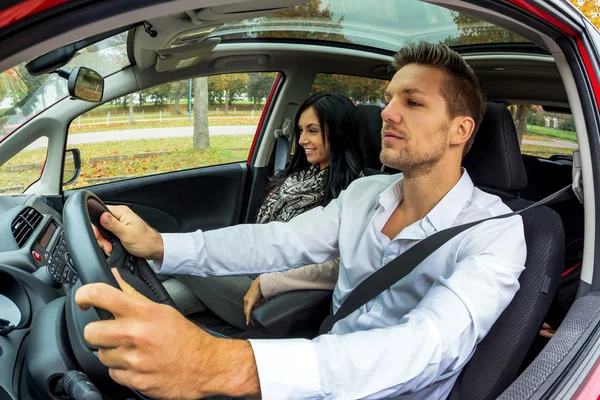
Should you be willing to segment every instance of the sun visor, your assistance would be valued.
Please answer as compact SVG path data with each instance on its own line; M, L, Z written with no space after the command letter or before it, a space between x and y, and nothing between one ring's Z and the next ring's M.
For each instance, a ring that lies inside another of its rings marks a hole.
M204 55L218 44L208 38L212 33L226 23L264 16L305 2L307 0L253 0L240 3L227 4L188 11L145 21L143 26L138 27L135 31L133 42L133 53L137 66L143 69L155 66L158 71L172 70L193 65ZM195 51L198 58L191 57Z
M213 38L208 38L198 43L170 48L157 51L158 55L156 63L156 68L157 72L172 71L178 70L190 67L197 63L220 43L221 39L217 37Z

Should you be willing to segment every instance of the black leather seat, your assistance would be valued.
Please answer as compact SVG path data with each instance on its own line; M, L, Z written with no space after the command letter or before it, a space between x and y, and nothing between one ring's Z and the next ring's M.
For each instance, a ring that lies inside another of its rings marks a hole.
M382 165L379 158L379 154L381 150L382 142L381 132L382 128L382 118L381 116L382 108L375 105L358 105L357 108L359 112L363 125L366 134L364 138L363 148L368 150L365 155L367 168L377 170L381 170Z
M258 307L252 313L253 320L262 330L257 336L276 338L281 337L313 337L317 335L320 324L329 312L331 300L331 291L321 290L300 290L282 294ZM381 148L381 132L382 126L381 107L374 105L357 105L366 135L363 138L363 142L361 146L365 151L366 165L365 174L381 173L382 164L379 159L379 155Z
M515 379L529 349L537 335L554 296L563 265L564 253L564 232L560 216L548 207L539 207L522 214L527 250L526 268L519 280L521 286L515 297L477 349L472 358L463 371L450 396L450 400L484 400L497 398ZM522 199L517 194L527 186L527 178L512 117L504 105L488 103L487 111L472 148L463 163L476 186L499 195L512 210L520 210L532 203Z

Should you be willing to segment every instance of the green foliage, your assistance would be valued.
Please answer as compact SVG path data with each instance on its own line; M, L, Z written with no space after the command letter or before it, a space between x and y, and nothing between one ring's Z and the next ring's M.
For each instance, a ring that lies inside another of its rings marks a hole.
M336 29L341 32L343 17L336 20L333 19L333 14L329 6L323 7L321 0L312 0L312 1L274 13L262 18L260 24L263 29L247 34L249 36L259 38L292 38L344 42L352 42L340 33L335 33ZM280 22L291 25L298 26L302 20L309 20L311 23L301 25L302 29L296 29L292 32L278 29L270 30L263 27L271 25L278 26Z
M311 94L327 91L339 92L351 98L352 100L363 103L367 102L376 103L383 102L383 93L389 82L382 80L354 76L334 74L317 74L311 90Z
M576 132L575 131L575 125L574 120L570 115L569 117L565 117L560 119L559 124L559 129L566 131Z
M267 97L270 91L276 76L276 73L254 73L250 74L246 89L249 98L253 100L255 104L260 102Z
M577 142L577 137L575 132L568 131L542 126L533 125L528 127L528 133L530 130L532 134L539 135L551 138L553 138L575 142Z
M480 44L499 43L528 42L528 40L507 30L490 23L481 20L463 13L453 12L453 19L461 33L458 37L449 37L444 43L450 46L461 45Z

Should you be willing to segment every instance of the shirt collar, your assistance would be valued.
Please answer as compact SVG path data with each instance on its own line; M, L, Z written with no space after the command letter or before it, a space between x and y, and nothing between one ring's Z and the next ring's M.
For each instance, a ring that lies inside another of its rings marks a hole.
M426 216L438 232L439 231L451 227L456 219L467 203L471 200L473 193L474 185L466 170L463 168L461 177L455 185Z
M377 198L378 203L386 209L391 206L399 204L403 199L403 174L399 174L399 178L395 181L382 192L381 192Z
M466 204L472 197L474 185L469 175L466 170L462 167L462 174L460 179L455 185L425 217L432 224L436 231L439 231L451 227L454 222ZM378 202L386 209L391 206L399 204L403 199L403 174L400 178L382 192L378 197Z

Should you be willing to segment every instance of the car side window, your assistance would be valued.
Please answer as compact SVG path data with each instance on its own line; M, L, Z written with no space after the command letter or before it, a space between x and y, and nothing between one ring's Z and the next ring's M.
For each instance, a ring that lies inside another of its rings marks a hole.
M76 181L64 186L66 190L150 175L243 161L247 159L266 100L278 73L239 73L189 79L163 84L116 99L80 116L71 122L68 134L68 148L78 148L81 155L81 173Z
M573 151L578 148L574 120L568 110L532 105L515 104L508 107L513 117L517 131L522 154L543 158L549 158L553 156L568 155L572 155Z
M41 137L21 151L0 167L0 194L21 194L32 184L39 180L44 167L47 155L48 141L47 137Z

